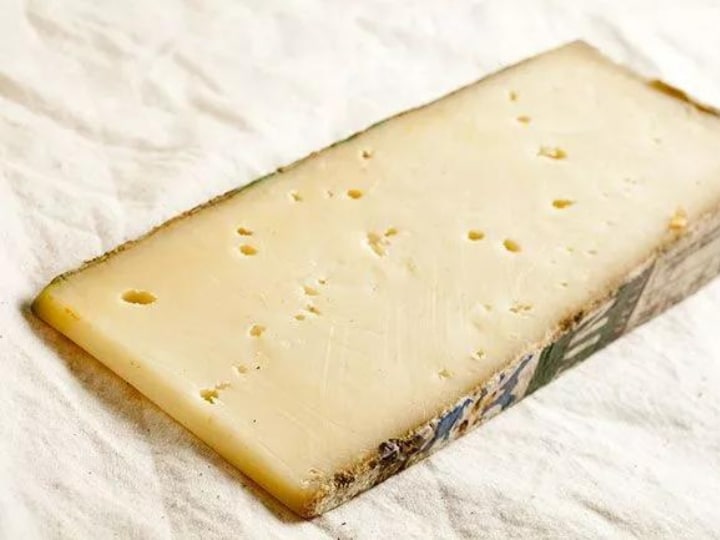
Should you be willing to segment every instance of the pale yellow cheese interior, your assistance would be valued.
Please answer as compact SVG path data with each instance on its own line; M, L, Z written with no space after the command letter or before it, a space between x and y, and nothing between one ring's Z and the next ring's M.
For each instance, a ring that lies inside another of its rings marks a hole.
M620 279L673 233L669 226L678 209L684 211L690 224L720 201L720 120L649 87L577 43L526 62L421 109L399 116L197 213L177 221L122 252L50 286L37 300L36 312L137 387L284 502L297 509L312 493L312 480L345 467L386 440L421 424L556 328L557 323Z

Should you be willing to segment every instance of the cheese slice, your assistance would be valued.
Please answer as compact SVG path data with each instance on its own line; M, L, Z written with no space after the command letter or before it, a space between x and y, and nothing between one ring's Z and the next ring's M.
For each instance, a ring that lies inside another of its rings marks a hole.
M654 258L685 238L697 223L707 223L720 201L720 121L714 115L615 66L585 44L575 43L523 62L421 108L407 112L165 224L153 232L53 281L36 299L34 312L119 374L289 507L306 517L320 513L408 465L513 402L547 378L551 346L584 319L587 325L574 341L604 325L603 300L640 296L639 280L645 287ZM596 341L567 344L565 360L596 348ZM613 338L628 325L629 307L613 328Z

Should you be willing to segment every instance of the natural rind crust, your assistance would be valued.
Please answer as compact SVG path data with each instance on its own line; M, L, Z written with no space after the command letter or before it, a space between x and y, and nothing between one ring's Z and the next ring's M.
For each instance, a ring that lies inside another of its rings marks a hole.
M335 507L428 456L448 443L493 417L626 332L648 320L694 292L720 272L720 207L680 234L669 235L667 242L658 248L655 255L640 265L620 282L608 288L609 293L588 304L589 308L568 317L548 333L546 339L524 354L514 359L498 372L428 421L404 435L384 441L372 452L330 477L317 477L308 488L309 497L302 507L292 508L303 517L315 517ZM308 156L239 188L233 189L166 221L145 234L54 278L33 303L33 310L37 312L38 302L57 283L89 267L103 262L160 231L206 208L215 206L247 191L264 180L271 179L315 156L317 151ZM646 81L650 87L671 97L685 102L704 113L720 116L720 111L694 100L682 91L662 81ZM340 145L379 125L424 107L424 105L383 120L330 146ZM449 94L455 94L477 83L472 83ZM575 46L591 47L579 41ZM632 71L625 70L629 75L638 78ZM485 78L493 77L506 70L502 70Z

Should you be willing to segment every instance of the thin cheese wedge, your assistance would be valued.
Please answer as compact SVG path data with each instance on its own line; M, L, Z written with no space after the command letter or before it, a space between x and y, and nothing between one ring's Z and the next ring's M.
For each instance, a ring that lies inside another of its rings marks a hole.
M35 300L34 312L116 372L289 507L306 517L321 513L404 468L508 406L624 332L696 289L718 271L716 210L720 201L720 119L667 87L649 84L616 66L583 43L573 43L517 65L423 107L394 118L241 189L235 190L53 281Z

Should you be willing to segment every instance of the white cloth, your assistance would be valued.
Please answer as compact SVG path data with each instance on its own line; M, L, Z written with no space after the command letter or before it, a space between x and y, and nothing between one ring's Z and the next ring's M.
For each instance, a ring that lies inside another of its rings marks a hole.
M28 314L28 302L51 277L140 234L173 215L402 110L426 102L490 72L565 41L584 37L618 60L683 87L702 100L720 105L720 3L710 0L498 1L182 0L2 0L0 10L0 538L352 538L571 537L720 538L720 282L716 282L672 311L618 342L483 427L407 471L321 518L305 522L294 517L123 381Z

